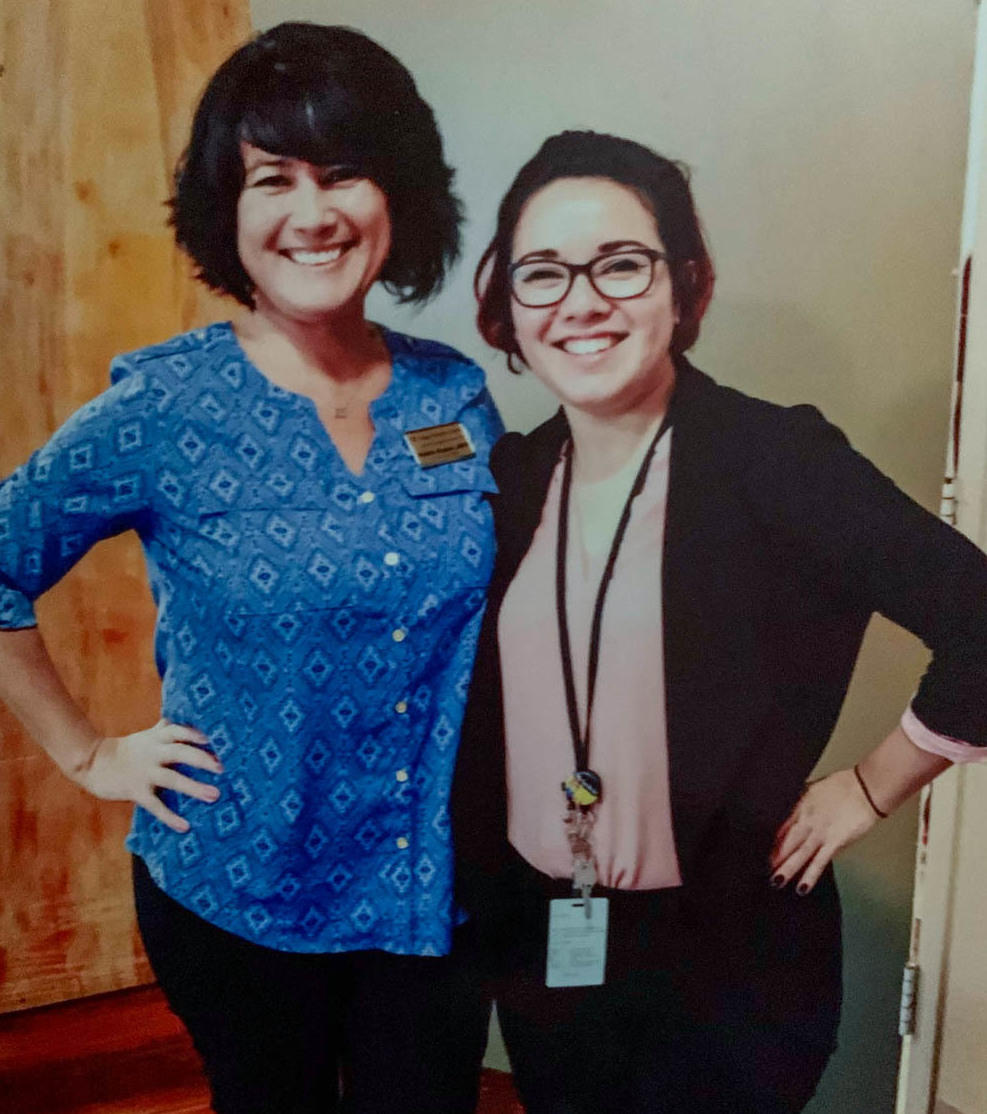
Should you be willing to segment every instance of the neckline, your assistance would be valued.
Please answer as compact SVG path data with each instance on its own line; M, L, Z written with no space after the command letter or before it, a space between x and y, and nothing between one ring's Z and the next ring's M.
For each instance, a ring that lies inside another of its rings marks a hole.
M381 434L380 426L374 419L379 407L397 390L399 383L404 380L405 367L391 331L376 322L371 322L379 331L391 359L391 377L385 390L368 404L368 411L373 429L373 434L360 471L354 471L345 460L329 430L320 417L314 400L308 396L275 383L252 361L240 341L232 321L216 322L214 326L222 331L228 346L232 349L252 377L269 391L290 399L294 407L307 410L311 422L319 431L332 455L349 478L358 482L365 482L367 473L367 462L378 444Z
M589 499L609 490L629 486L629 478L635 474L646 454L653 438L664 419L664 414L648 427L640 443L634 449L625 462L615 471L609 475L600 479L586 481L573 479L572 490L577 497L584 495ZM665 455L671 425L655 445L652 463ZM562 462L563 447L558 460Z
M296 402L307 406L313 413L318 425L322 428L331 444L333 439L320 419L314 402L309 396L280 385L271 380L252 360L241 343L233 322L228 320L214 323L214 327L223 331L229 344L252 376L264 384L267 389L289 398ZM400 380L404 378L405 368L401 355L397 350L396 339L390 330L376 322L368 322L378 330L387 349L391 364L391 377L385 390L367 405L372 419L376 407L391 395Z

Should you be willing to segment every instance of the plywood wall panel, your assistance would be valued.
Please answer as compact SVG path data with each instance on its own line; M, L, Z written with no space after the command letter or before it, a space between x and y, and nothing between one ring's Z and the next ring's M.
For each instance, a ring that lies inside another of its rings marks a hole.
M4 213L0 326L5 346L0 395L0 475L25 459L70 413L107 386L107 365L112 356L229 312L195 285L165 226L172 169L184 143L194 103L216 65L250 34L247 0L115 0L6 0L0 28L0 204ZM95 801L66 781L0 707L0 1012L133 985L149 978L133 921L128 859L123 849L129 806ZM137 730L157 717L158 687L149 646L153 616L137 539L125 536L97 546L38 606L41 629L67 684L97 725L109 733Z

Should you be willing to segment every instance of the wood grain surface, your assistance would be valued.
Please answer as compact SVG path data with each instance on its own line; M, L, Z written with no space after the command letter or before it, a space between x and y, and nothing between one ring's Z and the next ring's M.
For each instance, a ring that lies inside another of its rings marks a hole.
M4 1114L210 1114L209 1090L191 1041L178 1019L169 1011L158 987L145 987L0 1017L0 1107ZM476 1114L523 1114L510 1076L506 1071L483 1070Z
M246 0L7 0L0 23L0 201L3 213L0 321L5 354L0 402L0 474L4 475L36 449L66 417L107 385L110 357L231 312L193 283L165 225L172 170L185 140L195 101L216 65L251 34ZM150 977L134 927L127 857L123 847L130 806L95 801L69 783L0 707L0 1013L141 983ZM150 651L153 614L139 546L132 536L100 544L38 604L40 628L68 686L99 727L114 734L150 725L158 715L158 684Z

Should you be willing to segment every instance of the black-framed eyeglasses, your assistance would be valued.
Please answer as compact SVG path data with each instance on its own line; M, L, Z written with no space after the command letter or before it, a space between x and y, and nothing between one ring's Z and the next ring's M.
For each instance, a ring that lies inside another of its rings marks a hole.
M510 264L508 270L512 295L517 302L528 308L544 308L561 302L568 294L577 276L584 273L596 292L604 298L621 300L643 296L650 288L654 279L655 262L669 260L667 253L645 248L635 248L601 254L583 264L574 264L558 260L538 259Z

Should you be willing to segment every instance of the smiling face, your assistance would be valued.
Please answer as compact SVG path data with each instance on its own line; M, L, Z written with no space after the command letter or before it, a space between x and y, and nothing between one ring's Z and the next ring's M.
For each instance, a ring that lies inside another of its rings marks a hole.
M387 198L376 184L345 169L316 166L301 160L274 155L243 142L245 178L237 207L237 250L243 267L253 283L256 309L265 316L309 324L338 315L362 314L364 298L382 269L390 250L391 230Z
M652 284L642 296L628 299L607 298L596 291L585 274L577 276L564 300L546 308L529 308L512 301L512 317L516 339L526 364L565 405L601 417L619 416L643 407L671 384L675 371L668 348L678 316L667 264L658 260ZM523 208L514 233L512 261L558 260L583 265L600 254L637 247L665 252L654 216L633 190L607 178L564 178L555 180L532 195Z

